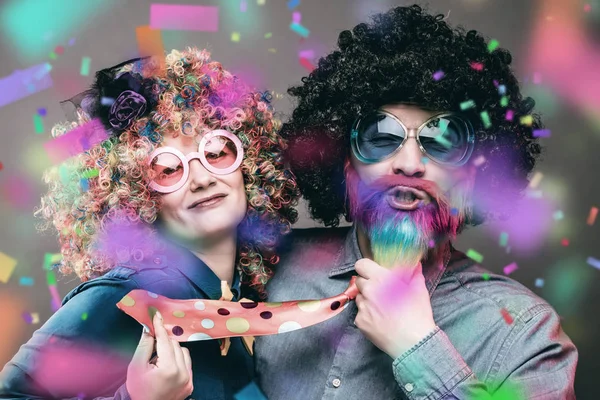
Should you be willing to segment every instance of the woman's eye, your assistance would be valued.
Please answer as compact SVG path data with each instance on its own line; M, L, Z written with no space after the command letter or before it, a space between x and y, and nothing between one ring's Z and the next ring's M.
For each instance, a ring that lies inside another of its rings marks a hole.
M213 153L209 153L207 156L208 159L217 159L226 156L226 153L223 151L221 151L221 152L217 154Z
M175 168L167 168L163 169L162 173L165 175L169 175L174 173L181 169L181 166L179 166Z

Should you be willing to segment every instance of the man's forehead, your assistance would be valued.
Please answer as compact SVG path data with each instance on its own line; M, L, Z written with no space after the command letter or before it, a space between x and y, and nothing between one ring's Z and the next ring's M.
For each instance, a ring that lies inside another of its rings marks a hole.
M437 114L439 114L440 111L426 109L416 104L404 103L399 103L397 104L389 104L381 107L381 109L394 115L404 123L409 128L417 128L428 119Z

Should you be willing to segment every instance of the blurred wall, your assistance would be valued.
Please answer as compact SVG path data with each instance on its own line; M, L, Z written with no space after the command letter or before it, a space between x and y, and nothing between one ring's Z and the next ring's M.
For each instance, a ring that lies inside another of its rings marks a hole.
M500 274L505 266L515 261L520 268L510 275L550 302L563 318L563 326L581 351L576 384L578 398L595 398L592 384L598 370L600 324L598 319L600 267L589 265L588 258L600 259L600 222L586 223L591 207L600 207L600 190L598 186L600 122L597 92L591 92L598 79L593 37L598 37L600 3L569 0L573 13L574 43L563 43L561 48L572 49L588 42L586 63L576 61L583 53L574 54L562 75L552 69L570 56L559 52L551 63L531 61L534 28L561 24L565 13L542 8L543 2L515 0L433 0L428 3L431 10L445 14L449 22L480 31L514 53L513 65L526 93L535 98L551 136L542 140L547 147L539 167L538 184L525 199L525 212L509 224L478 227L463 233L456 246L462 250L473 249L484 256L483 265ZM20 69L26 77L32 67L52 64L48 82L3 81L0 93L0 222L0 271L7 269L12 259L17 264L7 282L0 281L0 366L4 364L52 313L51 294L44 265L44 254L59 252L55 237L36 233L32 213L44 189L40 176L49 163L41 145L48 140L51 126L65 118L59 102L87 88L95 71L138 55L135 27L149 25L150 0L0 0L0 79L7 79ZM299 61L299 51L313 51L312 63L335 47L339 32L367 19L370 14L416 1L384 0L301 0L292 11L287 0L163 0L162 4L195 4L219 6L218 31L210 32L162 30L161 35L165 50L193 45L210 49L215 60L256 86L276 92L275 106L284 120L294 106L284 92L309 72ZM293 11L301 12L301 24L311 32L305 39L289 28ZM58 277L57 291L61 297L78 284L76 276ZM303 208L297 227L315 226ZM90 73L81 75L83 58L89 58ZM553 55L555 43L546 38L542 45ZM501 231L509 234L506 247L499 244ZM577 85L568 79L579 79Z

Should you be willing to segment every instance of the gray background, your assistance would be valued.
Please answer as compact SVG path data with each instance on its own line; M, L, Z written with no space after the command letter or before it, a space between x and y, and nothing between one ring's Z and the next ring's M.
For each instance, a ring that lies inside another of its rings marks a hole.
M18 264L8 283L0 283L0 365L4 364L51 314L50 295L42 267L44 253L59 252L54 236L36 234L32 212L44 189L40 177L48 163L41 146L49 137L50 126L65 118L58 102L84 90L91 81L94 71L137 56L135 27L149 24L150 0L42 0L0 1L0 77L6 77L15 71L48 61L52 64L53 87L0 108L0 161L3 165L0 174L0 251L18 260ZM509 250L498 245L498 236L502 227L479 227L464 232L456 246L462 250L473 249L485 256L483 263L490 270L501 273L504 266L516 261L520 268L510 275L551 303L562 317L564 328L577 345L580 355L576 385L578 398L595 398L592 384L598 370L600 325L598 316L600 271L585 263L588 257L600 258L598 243L600 221L589 227L585 222L591 206L600 206L600 191L598 184L600 127L575 106L544 84L531 84L532 71L526 71L521 61L527 53L531 23L536 16L537 2L522 0L438 0L429 2L430 9L448 15L449 22L482 31L487 37L496 39L513 53L515 70L527 92L533 94L544 113L546 126L552 130L552 136L544 140L546 151L538 169L545 175L538 188L543 194L543 199L531 200L526 213L540 214L533 222L517 216L515 234L510 233ZM257 5L257 0L247 0L247 12L240 12L240 0L167 1L162 3L216 5L220 7L219 32L162 31L165 50L193 45L210 49L214 58L258 87L274 90L278 94L275 105L284 120L293 106L284 93L288 86L299 81L308 72L298 63L298 50L314 50L316 59L334 48L339 32L365 20L369 14L397 5L409 5L414 1L384 0L303 0L295 10L302 12L302 24L310 30L310 37L303 39L289 29L292 15L285 0L266 0L265 5ZM43 134L35 134L33 116L41 106L47 109ZM59 277L59 291L62 297L78 283L76 276ZM80 76L81 57L91 57L90 76ZM24 312L39 313L39 324L27 324L22 316ZM53 60L47 55L58 45L66 46L64 53ZM302 204L302 217L297 227L313 226ZM591 23L598 24L598 2L592 1ZM26 276L35 278L34 286L20 286L19 279ZM234 30L240 33L240 42L232 42L229 37ZM546 280L543 287L535 287L537 278ZM564 219L554 219L552 214L560 210ZM11 19L13 30L9 32L6 18ZM561 238L568 238L569 246L561 245ZM23 9L14 16L17 2ZM533 245L521 245L534 237Z

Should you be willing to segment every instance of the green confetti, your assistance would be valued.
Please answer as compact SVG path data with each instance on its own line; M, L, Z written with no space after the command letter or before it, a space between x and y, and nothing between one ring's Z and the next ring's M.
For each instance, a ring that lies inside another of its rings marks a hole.
M51 266L61 261L62 259L62 254L60 253L53 254L51 253L45 253L44 260L43 268L48 271L51 270Z
M37 134L45 133L44 132L43 120L41 116L37 114L35 114L33 118L34 119L34 123L36 135Z
M489 115L487 111L482 111L480 114L482 120L485 128L490 128L492 125L490 120Z
M490 52L492 52L499 46L499 42L497 40L493 39L489 42L488 47L488 51Z
M503 107L507 107L508 105L509 100L507 96L503 96L501 99L500 104Z
M97 177L99 174L99 170L95 168L94 169L90 169L83 172L82 174L82 178L88 179L93 177Z
M472 100L467 100L467 101L460 103L460 107L462 111L475 107L475 102Z
M87 320L88 316L88 313L86 312L82 314L81 318L83 321Z
M91 60L89 57L84 57L83 56L81 65L80 74L83 76L87 76L89 75Z
M272 37L272 33L270 32L268 33L266 33L264 37L266 38L270 38Z
M483 256L479 253L472 249L469 249L467 252L466 256L472 259L478 263L481 263L483 259Z
M507 246L508 238L508 233L504 232L501 232L499 241L499 245L502 247L503 247Z
M56 278L56 277L53 271L46 271L48 287L49 286L56 286L57 283Z
M488 273L484 273L483 275L482 273L482 278L486 281L490 279L490 275Z

